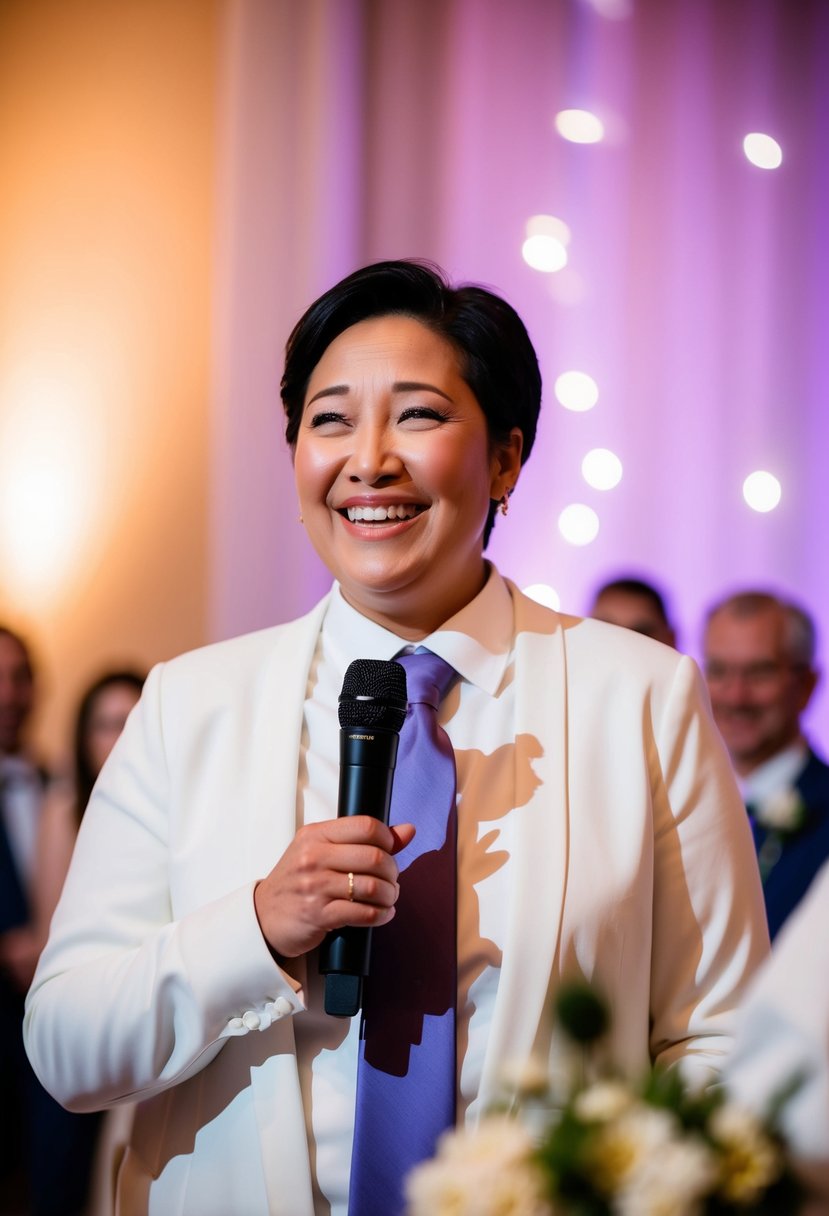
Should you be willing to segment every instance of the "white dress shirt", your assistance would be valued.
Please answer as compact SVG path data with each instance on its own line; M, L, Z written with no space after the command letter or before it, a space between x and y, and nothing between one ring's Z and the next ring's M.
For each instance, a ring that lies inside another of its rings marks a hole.
M758 805L788 789L792 788L806 765L808 752L805 742L799 741L784 749L754 769L745 777L737 777L738 784L745 803Z

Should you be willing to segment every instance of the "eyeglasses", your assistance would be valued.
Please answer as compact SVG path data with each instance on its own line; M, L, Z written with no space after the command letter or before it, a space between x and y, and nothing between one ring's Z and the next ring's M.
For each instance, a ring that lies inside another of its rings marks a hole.
M754 688L768 687L777 681L783 675L806 671L805 665L769 660L743 664L727 663L713 659L706 662L705 667L706 678L709 684L722 684L732 680L738 680Z

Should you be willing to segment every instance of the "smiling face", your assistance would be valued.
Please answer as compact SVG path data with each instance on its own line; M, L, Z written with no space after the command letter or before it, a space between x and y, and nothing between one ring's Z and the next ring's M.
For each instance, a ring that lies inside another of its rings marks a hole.
M98 774L122 731L128 716L140 697L138 689L127 683L112 683L101 689L95 698L89 711L85 739L86 758L92 773Z
M715 719L731 756L736 771L743 776L800 738L800 717L816 684L816 673L804 665L794 664L786 642L786 621L782 610L771 607L747 616L740 616L724 608L710 618L705 637L705 671Z
M294 454L296 479L302 515L312 543L339 583L347 600L362 613L405 636L424 637L472 599L484 584L483 531L490 499L498 499L517 482L521 452L521 431L514 429L507 445L495 445L490 439L485 415L460 373L459 356L450 344L411 316L389 315L363 321L344 331L329 345L310 377Z

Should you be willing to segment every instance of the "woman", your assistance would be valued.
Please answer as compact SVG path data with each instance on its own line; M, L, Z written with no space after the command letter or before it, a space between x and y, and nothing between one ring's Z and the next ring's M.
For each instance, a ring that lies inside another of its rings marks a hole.
M540 399L538 364L524 326L507 303L479 287L452 288L427 264L392 261L358 270L312 305L289 338L282 389L301 511L310 538L337 581L330 595L301 620L185 656L155 670L94 795L28 1004L26 1042L36 1068L60 1099L80 1110L136 1097L142 1101L118 1185L124 1212L340 1214L347 1209L360 1026L324 1014L317 955L326 934L343 926L373 927L376 944L397 910L406 911L405 855L416 831L410 822L391 828L365 815L337 819L337 696L353 659L389 660L421 643L458 672L438 714L453 747L457 773L457 1119L474 1119L498 1093L504 1066L545 1051L554 1069L558 1053L549 1031L549 997L562 975L582 974L603 987L615 1005L614 1052L621 1066L634 1070L654 1058L704 1072L718 1065L730 1042L733 1011L745 982L768 947L745 816L692 661L646 639L596 622L559 616L525 598L483 558L498 506L504 513L533 442ZM380 1195L381 1211L398 1211L399 1199Z
M144 678L132 670L113 670L102 675L85 691L78 708L74 731L74 760L72 778L55 782L48 792L39 822L34 892L35 911L41 942L45 943L52 915L57 904L73 851L78 829L99 772L122 731L129 713L140 698Z

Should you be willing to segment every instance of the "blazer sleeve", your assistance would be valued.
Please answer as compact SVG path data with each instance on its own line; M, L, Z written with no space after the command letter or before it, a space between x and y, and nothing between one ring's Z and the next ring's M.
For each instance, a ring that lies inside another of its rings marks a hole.
M171 895L169 842L171 802L182 797L183 776L171 774L167 751L171 709L164 700L164 666L150 673L141 699L101 774L83 820L71 866L27 1002L24 1030L27 1051L40 1081L64 1106L81 1111L146 1096L173 1086L211 1061L230 1037L265 1028L302 1004L293 986L273 961L260 931L253 906L254 876L228 890L217 884L212 897L178 915Z
M651 968L651 1057L664 1064L683 1059L686 1072L702 1074L702 1066L720 1065L730 1048L736 1011L748 981L768 952L768 938L760 884L748 823L725 750L710 713L707 694L696 664L683 655L659 714L654 715L656 755L652 757L653 845L653 914Z

